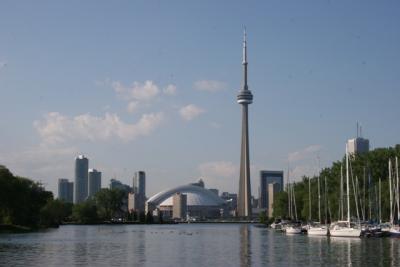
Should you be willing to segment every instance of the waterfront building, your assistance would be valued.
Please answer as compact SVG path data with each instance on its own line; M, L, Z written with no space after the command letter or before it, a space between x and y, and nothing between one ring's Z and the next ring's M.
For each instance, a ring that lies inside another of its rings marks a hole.
M144 171L140 171L136 172L133 178L133 193L138 194L142 194L140 195L146 196L145 189L146 189L145 185L146 181L146 176Z
M356 137L358 138L349 139L347 142L348 152L349 154L353 154L364 153L369 151L369 140L361 137Z
M75 172L74 193L74 203L77 204L82 202L86 200L88 195L88 170L89 160L83 155L79 155L79 156L75 158Z
M128 192L128 211L131 213L135 211L136 212L144 212L145 210L145 200L142 196L142 195L130 192L129 194Z
M101 172L100 172L95 169L89 169L88 178L89 183L88 185L89 189L88 194L89 197L94 196L97 192L101 190Z
M69 182L69 180L67 179L59 179L58 182L58 199L62 200L65 202L72 203L73 201L73 190L74 190L73 186L73 182Z
M146 181L146 175L144 171L138 171L134 174L133 181L133 194L132 199L134 199L134 205L131 207L135 210L140 212L145 211L146 191L146 185L145 187Z
M214 188L210 188L209 190L218 196L219 194L219 190Z
M356 154L369 152L369 140L362 137L362 128L357 121L357 131L356 138L350 139L347 142L347 152L350 154Z
M173 214L172 218L174 219L178 219L185 220L187 216L187 195L179 192L178 192L173 195L173 204L172 211L173 209Z
M284 187L283 179L284 175L284 172L282 171L260 170L260 177L259 198L259 208L263 209L267 209L269 207L268 200L269 200L268 193L268 188L269 184L273 183L277 183L279 185L278 192L282 191Z
M229 213L233 215L235 212L237 208L237 194L235 193L223 192L221 195L221 199L225 200L227 204L227 208Z
M164 218L173 218L173 197L176 193L185 194L186 196L187 214L191 217L202 219L215 218L219 218L221 215L221 210L226 211L227 207L227 202L222 199L214 193L207 189L197 185L189 184L176 187L162 191L149 198L146 203L146 212L154 210L158 208L162 213ZM226 212L222 213L226 215Z
M242 129L241 150L240 171L239 186L239 190L237 207L238 217L246 217L248 218L252 216L251 195L250 168L249 150L248 117L248 105L252 103L253 97L252 92L248 89L247 78L247 49L246 32L244 32L243 51L243 68L244 74L243 87L240 91L237 97L237 103L242 106Z
M281 191L281 186L280 184L276 182L273 182L268 184L268 217L271 218L273 217L273 208L274 200L276 196L277 193Z

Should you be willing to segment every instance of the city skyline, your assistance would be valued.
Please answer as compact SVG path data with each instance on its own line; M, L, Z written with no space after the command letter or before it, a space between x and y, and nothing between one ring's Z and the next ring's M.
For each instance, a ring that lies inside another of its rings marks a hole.
M398 3L333 2L284 4L276 1L254 5L240 2L219 3L205 2L184 4L178 2L130 3L117 4L100 2L48 4L4 2L0 11L0 89L3 101L0 110L6 119L0 120L0 163L8 167L13 173L40 181L56 195L58 178L66 178L74 182L74 158L80 154L87 155L91 165L102 171L103 187L114 177L126 184L131 184L132 175L138 170L146 171L148 196L174 185L186 184L202 176L208 187L230 192L238 192L240 140L240 111L234 101L241 79L240 54L243 25L248 26L251 66L249 71L251 88L257 88L257 100L250 112L250 146L252 195L257 196L259 171L264 169L285 170L290 161L292 179L300 179L301 175L318 173L318 155L324 168L344 156L344 143L356 135L356 121L362 122L364 137L369 138L371 149L399 144L397 122L400 76L397 72L400 68Z

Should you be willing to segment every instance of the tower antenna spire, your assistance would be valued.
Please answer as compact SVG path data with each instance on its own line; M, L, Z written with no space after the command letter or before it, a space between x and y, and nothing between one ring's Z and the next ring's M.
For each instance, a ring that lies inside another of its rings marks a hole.
M243 40L243 62L242 60L244 76L243 79L243 90L248 90L247 77L247 64L248 66L247 57L247 38L246 27L244 27Z

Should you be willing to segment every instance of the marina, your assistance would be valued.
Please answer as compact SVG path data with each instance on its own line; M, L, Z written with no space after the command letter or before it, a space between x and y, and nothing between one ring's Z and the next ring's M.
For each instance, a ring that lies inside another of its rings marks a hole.
M175 225L103 225L83 226L71 225L36 233L0 235L0 265L25 266L72 266L76 265L115 266L127 265L134 266L185 266L189 265L216 266L228 265L233 266L322 266L400 266L400 241L395 238L352 238L309 236L304 234L294 235L287 235L269 228L259 227L253 224L179 224Z

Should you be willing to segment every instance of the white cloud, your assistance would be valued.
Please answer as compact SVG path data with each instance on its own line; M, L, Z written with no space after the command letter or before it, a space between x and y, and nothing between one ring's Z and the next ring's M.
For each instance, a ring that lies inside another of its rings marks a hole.
M290 169L290 178L291 182L296 181L301 181L301 178L304 176L312 176L316 175L316 170L315 166L307 164L303 164L305 165L299 165L295 166L291 171Z
M177 87L175 85L171 84L168 85L168 86L163 89L163 93L167 95L175 95L177 91Z
M231 162L227 161L217 161L215 162L209 162L203 163L198 166L198 170L199 170L202 176L209 177L233 177L238 175L238 167Z
M136 101L132 101L128 103L127 110L129 113L133 113L138 109L139 103Z
M227 88L227 84L224 82L213 80L199 80L201 81L196 81L194 84L194 88L197 90L202 91L215 92L224 90Z
M92 141L103 140L107 140L116 138L125 141L133 140L140 136L144 136L149 134L161 124L164 118L163 113L158 113L144 114L137 123L133 124L125 123L115 114L106 113L103 117L98 117L88 114L84 114L69 118L57 112L53 112L45 115L43 120L33 122L36 129L45 143L57 143L64 142L68 140L87 140Z
M148 80L143 83L137 82L136 81L130 86L124 86L121 82L117 81L112 82L111 84L115 92L120 96L127 100L147 101L152 99L153 98L158 95L159 91L159 89L157 85L152 81Z
M315 153L319 152L322 148L322 146L320 145L311 145L299 151L297 151L289 153L288 158L289 162L294 162L309 159L314 156L315 156Z
M197 168L201 175L201 177L205 182L207 188L217 188L224 191L235 192L237 188L236 189L239 173L238 167L230 161L215 161L213 162L207 162L199 164Z
M182 118L187 121L193 120L195 118L205 112L206 111L202 109L193 104L189 104L189 105L182 107L179 112Z

